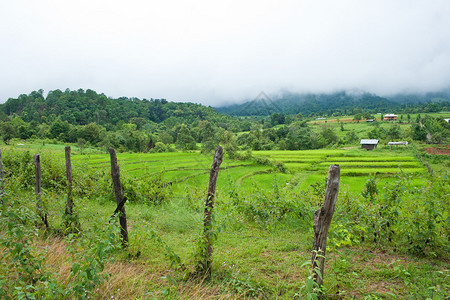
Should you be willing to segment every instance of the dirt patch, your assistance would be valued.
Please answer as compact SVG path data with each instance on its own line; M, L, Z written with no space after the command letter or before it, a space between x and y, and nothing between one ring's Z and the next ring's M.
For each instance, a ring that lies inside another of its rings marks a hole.
M425 149L427 154L438 155L450 155L450 145L445 145L445 146L437 148L427 148Z

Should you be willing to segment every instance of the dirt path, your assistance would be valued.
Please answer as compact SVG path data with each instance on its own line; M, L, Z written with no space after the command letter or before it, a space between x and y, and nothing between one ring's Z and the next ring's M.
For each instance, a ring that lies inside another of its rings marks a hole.
M427 154L440 155L450 155L450 145L446 145L444 150L443 147L435 148L427 148L425 149L427 153Z

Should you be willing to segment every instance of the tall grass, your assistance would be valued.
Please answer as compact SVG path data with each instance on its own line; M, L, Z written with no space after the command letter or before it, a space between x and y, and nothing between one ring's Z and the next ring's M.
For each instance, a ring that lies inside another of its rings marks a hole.
M156 179L150 165L147 170L146 161L151 160L153 155L140 158L127 154L124 158L131 162L140 160L140 174L122 171L125 193L131 197L126 206L131 243L126 251L113 247L120 244L115 221L108 222L115 207L107 160L96 156L93 164L88 156L80 156L73 160L74 195L75 209L80 219L82 231L77 235L65 233L61 216L64 210L66 188L63 155L53 152L42 151L43 189L49 215L50 231L35 227L35 198L33 194L34 173L31 153L7 149L2 151L6 174L5 188L8 194L0 210L0 235L2 263L0 267L0 282L3 298L40 297L51 299L77 298L114 299L152 298L195 299L253 298L274 299L306 298L307 292L302 288L311 270L301 265L311 257L312 235L312 213L320 207L323 200L325 172L310 171L300 174L279 174L270 167L252 163L220 170L213 229L217 236L213 256L213 277L208 281L190 279L188 270L195 264L195 250L201 231L208 176L197 170L182 170L177 181L175 170L169 181L166 173L160 173ZM405 298L443 298L449 294L449 199L450 188L448 180L401 172L389 177L373 177L378 190L369 197L362 194L367 177L343 177L335 215L330 229L325 277L324 294L346 298L382 297ZM171 157L181 166L199 154L179 155ZM209 165L211 158L199 157L200 165ZM16 245L27 251L24 256L14 250ZM155 192L163 193L164 197L154 199ZM228 166L242 165L238 161ZM255 173L267 170L272 173Z

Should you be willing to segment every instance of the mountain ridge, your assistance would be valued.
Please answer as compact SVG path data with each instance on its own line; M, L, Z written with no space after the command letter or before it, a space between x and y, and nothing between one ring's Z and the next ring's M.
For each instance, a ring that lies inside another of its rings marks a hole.
M373 113L379 112L384 113L399 109L409 105L419 105L429 103L444 103L446 107L450 101L450 90L446 91L425 93L421 94L407 93L397 94L390 96L380 96L366 92L357 93L345 91L330 93L307 94L289 93L284 93L280 96L270 97L264 93L260 93L254 100L244 102L239 104L235 104L219 107L214 107L218 112L230 115L239 116L261 116L270 115L274 113L312 115L310 114L327 115L338 112L342 114L353 114L357 110L369 110Z

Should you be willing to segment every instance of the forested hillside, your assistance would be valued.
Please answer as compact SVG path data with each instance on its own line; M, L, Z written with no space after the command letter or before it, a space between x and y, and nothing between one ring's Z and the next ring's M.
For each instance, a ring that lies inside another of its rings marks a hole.
M389 97L382 97L368 93L350 93L343 91L329 94L302 94L286 93L281 96L271 98L267 97L262 97L244 103L221 107L217 107L217 111L231 115L242 116L257 116L270 115L273 113L294 114L326 116L336 115L334 116L354 114L359 111L364 110L374 112L386 113L395 111L405 113L437 112L443 110L447 110L450 102L450 93L448 92L421 94L400 94Z
M179 103L169 102L164 99L143 99L122 97L117 99L113 99L89 89L85 91L81 89L74 91L67 90L63 92L59 90L50 91L45 99L42 90L32 92L28 95L23 94L16 98L9 98L0 108L2 121L8 116L19 115L25 122L50 123L58 118L62 121L66 121L70 124L77 125L85 125L93 122L109 128L116 125L122 121L126 123L131 122L142 125L148 122L160 123L169 119L176 123L180 119L187 123L207 119L216 122L224 121L230 119L216 113L213 108L191 103Z
M114 99L89 89L85 91L81 89L74 91L67 89L63 92L59 90L50 91L45 98L42 90L32 92L28 95L23 94L16 98L10 98L5 103L0 105L0 133L5 144L12 138L27 139L31 138L52 139L64 142L95 145L101 147L113 146L122 151L134 151L139 152L151 150L156 146L159 151L166 151L165 145L176 143L182 149L196 149L196 143L205 142L212 134L213 129L220 128L222 133L226 131L236 132L250 129L249 122L218 113L212 108L198 104L169 102L164 99L143 99L122 97Z
M296 95L292 94L275 101L265 99L219 110L232 115L233 110L241 116L233 116L218 112L214 108L192 103L174 103L164 99L112 98L89 89L73 91L68 89L63 92L59 90L50 91L45 98L42 90L36 91L13 98L0 105L0 136L7 145L12 138L26 140L31 138L51 142L76 143L81 147L88 145L106 149L111 146L122 152L159 152L174 151L174 146L180 150L202 150L206 152L212 151L218 143L223 145L226 152L232 156L239 150L298 150L315 149L343 145L357 145L360 138L373 138L385 142L396 140L410 140L427 141L435 143L441 143L447 140L449 127L442 115L438 118L425 114L448 109L449 102L442 98L434 98L433 102L410 104L396 102L370 94L352 95L345 92L325 95L304 95L301 99ZM379 112L388 112L403 113L396 122L380 122ZM321 123L316 120L317 116L329 117L330 123ZM358 122L365 119L376 119L376 122L363 125ZM356 127L344 125L344 123L357 123ZM343 115L347 116L339 119Z

